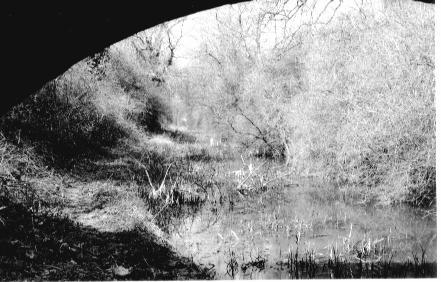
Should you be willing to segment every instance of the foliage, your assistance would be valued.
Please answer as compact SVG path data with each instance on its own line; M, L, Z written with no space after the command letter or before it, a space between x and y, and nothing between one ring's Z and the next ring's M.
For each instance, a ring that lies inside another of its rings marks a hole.
M432 7L422 6L413 11L414 3L404 3L387 8L383 14L366 10L361 14L341 16L336 24L318 29L307 37L305 47L308 51L305 63L310 89L294 99L292 124L293 128L291 158L298 170L315 172L339 184L376 188L377 197L384 202L407 201L420 205L433 205L433 201L421 199L434 197L435 138L434 69L434 23Z
M188 103L187 110L196 110L214 127L218 136L227 137L229 142L239 144L250 153L262 157L283 158L298 174L319 176L341 187L358 185L361 193L369 194L384 203L407 202L420 206L434 205L435 161L434 48L434 30L433 7L415 3L399 1L378 9L366 3L354 11L335 14L322 25L318 19L305 19L303 27L286 34L270 33L278 38L263 38L275 21L283 21L304 7L289 7L278 1L273 4L258 1L252 4L220 9L213 16L217 25L203 35L203 41L198 51L198 59L191 66L181 70L173 79L175 95ZM303 19L300 11L298 16Z

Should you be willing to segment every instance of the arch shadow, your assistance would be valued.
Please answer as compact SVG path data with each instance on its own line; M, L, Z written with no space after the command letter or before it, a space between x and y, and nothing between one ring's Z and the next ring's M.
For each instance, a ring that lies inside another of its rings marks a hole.
M145 1L126 2L117 4L106 1L90 1L86 4L73 1L42 1L25 3L11 2L2 5L0 14L2 19L1 29L2 39L2 66L3 70L2 89L2 100L0 104L0 114L3 114L13 106L42 87L47 82L57 77L78 61L101 51L112 44L157 24L197 12L227 4L232 4L245 1L232 0L188 1L171 1L167 0L151 2Z

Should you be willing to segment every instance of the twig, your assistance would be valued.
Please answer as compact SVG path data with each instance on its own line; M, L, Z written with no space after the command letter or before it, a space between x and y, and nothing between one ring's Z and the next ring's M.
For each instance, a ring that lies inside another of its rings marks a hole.
M50 265L46 265L47 267L54 268L58 270L62 271L62 268L60 268L56 266Z
M240 182L242 183L239 183L236 189L240 189L245 182L248 181L249 178L257 171L265 164L267 163L266 161L264 162L258 167L253 171L251 171L247 177L242 181Z
M165 174L164 178L159 188L159 190L163 191L162 190L162 189L164 186L167 175L172 164L172 162L168 167Z
M153 217L153 219L157 219L155 218L165 209L168 204L167 201L163 206Z
M271 182L281 178L284 177L285 177L293 173L293 171L286 173L280 176L277 176L263 183L263 186L265 186Z
M154 186L153 185L150 177L148 173L147 169L144 169L146 175L148 179L150 185L153 190L155 190Z

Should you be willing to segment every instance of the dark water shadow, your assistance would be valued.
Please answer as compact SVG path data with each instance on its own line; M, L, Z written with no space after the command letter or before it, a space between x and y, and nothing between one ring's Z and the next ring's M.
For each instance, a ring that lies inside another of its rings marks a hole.
M396 262L380 262L364 263L350 262L343 260L330 260L327 262L318 262L303 258L291 263L280 262L273 265L265 264L260 261L260 265L255 261L240 264L230 260L224 275L220 272L220 276L232 279L264 279L270 277L273 279L355 279L378 278L432 278L437 277L437 269L436 262L428 262L420 264L410 261L400 263Z
M296 261L282 264L278 264L278 268L286 271L289 279L314 279L321 278L325 279L370 278L431 278L436 277L437 269L436 262L428 262L418 263L414 261L397 262L387 261L366 262L361 260L359 262L349 261L342 259L335 258L331 260L318 262L312 260L308 258L303 258Z

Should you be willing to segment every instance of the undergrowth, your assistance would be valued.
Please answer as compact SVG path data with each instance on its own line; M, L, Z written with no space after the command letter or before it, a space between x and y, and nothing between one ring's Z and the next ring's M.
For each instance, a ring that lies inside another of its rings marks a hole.
M386 10L372 12L364 9L362 14L341 15L332 25L311 30L305 37L305 47L309 51L304 59L309 82L308 91L293 98L291 120L294 131L290 148L292 165L301 173L320 176L340 186L357 186L361 194L369 192L372 198L387 204L406 202L416 206L433 208L435 203L435 118L434 35L434 13L432 6L409 2L391 5Z

